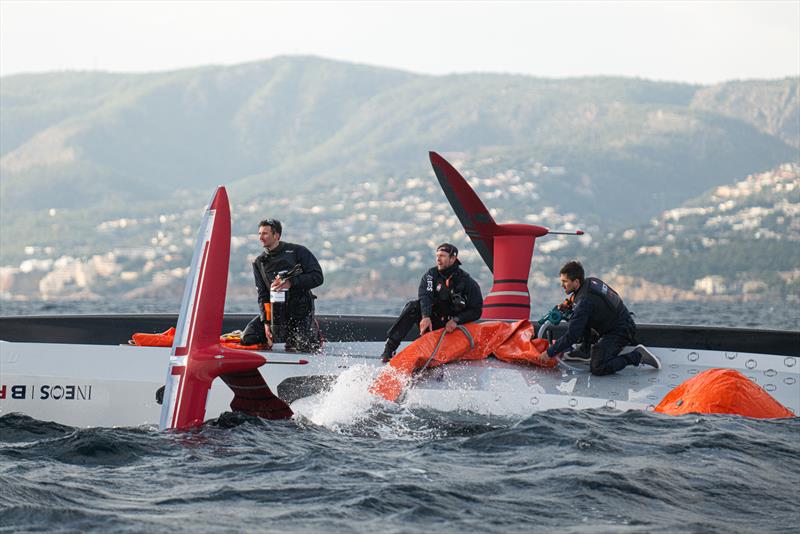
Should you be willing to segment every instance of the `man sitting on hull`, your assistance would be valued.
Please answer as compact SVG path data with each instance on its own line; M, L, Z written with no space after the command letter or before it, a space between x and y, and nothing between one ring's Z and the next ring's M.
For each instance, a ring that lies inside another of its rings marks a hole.
M591 373L595 375L613 374L627 366L645 364L659 369L660 361L642 345L636 345L633 351L621 354L624 347L635 344L636 326L629 311L618 294L613 289L598 278L585 278L583 268L580 262L572 261L565 264L560 271L560 280L566 294L573 294L574 305L566 334L561 337L547 349L547 356L553 357L570 349L572 345L580 341L589 347L592 337L592 330L600 336L597 342L591 345L588 355L582 355L589 360Z
M315 352L321 347L320 334L314 315L314 294L310 291L323 283L323 272L315 256L304 246L281 241L282 225L278 220L268 219L259 222L259 238L265 250L252 264L257 289L260 314L249 323L242 334L242 343L246 345L257 344L273 345L271 325L278 324L285 326L286 336L285 346L287 351Z
M422 278L418 290L418 299L410 301L406 304L399 317L387 333L388 337L382 356L384 363L389 361L412 326L418 323L421 335L427 332L444 327L447 332L452 332L458 325L467 323L480 319L483 302L480 288L470 275L461 269L458 257L458 250L453 244L443 243L436 248L436 266L428 270Z

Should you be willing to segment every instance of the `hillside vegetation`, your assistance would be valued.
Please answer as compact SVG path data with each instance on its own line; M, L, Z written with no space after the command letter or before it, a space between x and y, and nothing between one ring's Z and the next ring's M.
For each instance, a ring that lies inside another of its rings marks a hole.
M289 182L298 194L331 181L356 182L424 170L428 150L500 157L530 157L568 170L563 179L572 186L590 180L590 195L604 216L620 221L619 208L626 204L636 217L648 217L729 179L791 160L796 153L797 80L739 83L714 88L623 78L540 79L523 76L482 74L435 77L306 57L294 57L229 67L211 67L153 74L64 73L5 77L0 88L0 165L4 211L102 207L111 203L151 202L171 197L178 191L204 191L223 182L252 197L265 196Z

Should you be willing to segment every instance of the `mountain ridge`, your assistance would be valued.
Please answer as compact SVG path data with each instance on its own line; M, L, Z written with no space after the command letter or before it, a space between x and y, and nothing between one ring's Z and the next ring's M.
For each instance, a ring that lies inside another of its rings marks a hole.
M94 198L87 180L105 182L108 194L125 203L163 198L176 189L200 190L224 180L243 191L256 190L262 184L290 180L298 187L311 190L324 180L348 180L358 174L369 176L424 169L427 150L491 152L493 147L512 147L530 152L541 151L570 166L581 166L583 158L593 158L606 174L614 174L616 161L632 157L633 172L643 177L688 156L688 168L667 169L671 173L690 174L689 184L710 172L693 174L693 168L735 161L737 172L756 172L792 158L792 148L784 139L766 132L763 121L747 122L756 110L739 117L714 111L714 97L698 99L701 86L612 77L552 79L500 74L431 76L307 57L286 57L228 67L201 67L164 73L21 75L3 80L0 95L0 167L5 210L70 208ZM776 100L775 94L758 88L777 86L794 95L798 86L789 79L759 83L756 89ZM796 115L797 102L789 98L780 117ZM759 109L774 109L778 104L761 104ZM778 135L786 129L774 126Z

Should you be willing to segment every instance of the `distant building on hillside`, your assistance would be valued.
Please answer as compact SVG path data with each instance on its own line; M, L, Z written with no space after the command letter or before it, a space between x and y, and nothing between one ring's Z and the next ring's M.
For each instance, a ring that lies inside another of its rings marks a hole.
M724 294L727 289L724 277L717 275L711 275L695 280L694 283L694 291L709 295L715 295Z

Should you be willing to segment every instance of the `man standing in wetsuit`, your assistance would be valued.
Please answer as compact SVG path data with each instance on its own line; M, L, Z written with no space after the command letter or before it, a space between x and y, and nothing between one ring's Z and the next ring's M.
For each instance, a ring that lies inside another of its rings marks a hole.
M444 327L448 333L456 329L458 325L471 322L480 318L482 311L482 297L480 288L470 275L461 269L458 257L458 250L453 244L443 243L436 248L436 266L428 270L422 278L418 290L418 299L410 301L406 304L397 320L387 332L388 337L382 356L383 362L389 362L402 340L415 324L419 324L420 335L430 331Z
M572 261L565 264L560 271L560 280L566 294L574 294L574 306L566 334L560 337L546 352L550 358L569 350L579 340L589 341L594 330L600 338L591 346L588 357L592 374L597 375L613 374L627 366L645 364L657 369L661 367L659 360L642 345L636 345L633 351L620 354L624 347L635 344L636 327L629 311L618 294L613 289L598 278L585 278L583 268L580 262Z
M304 246L281 241L282 226L279 220L267 219L259 222L259 239L265 250L252 264L257 289L260 314L247 325L241 337L243 345L262 344L272 345L271 325L278 324L286 327L286 351L315 352L321 347L321 336L314 315L314 296L311 290L323 284L323 272L315 256Z

